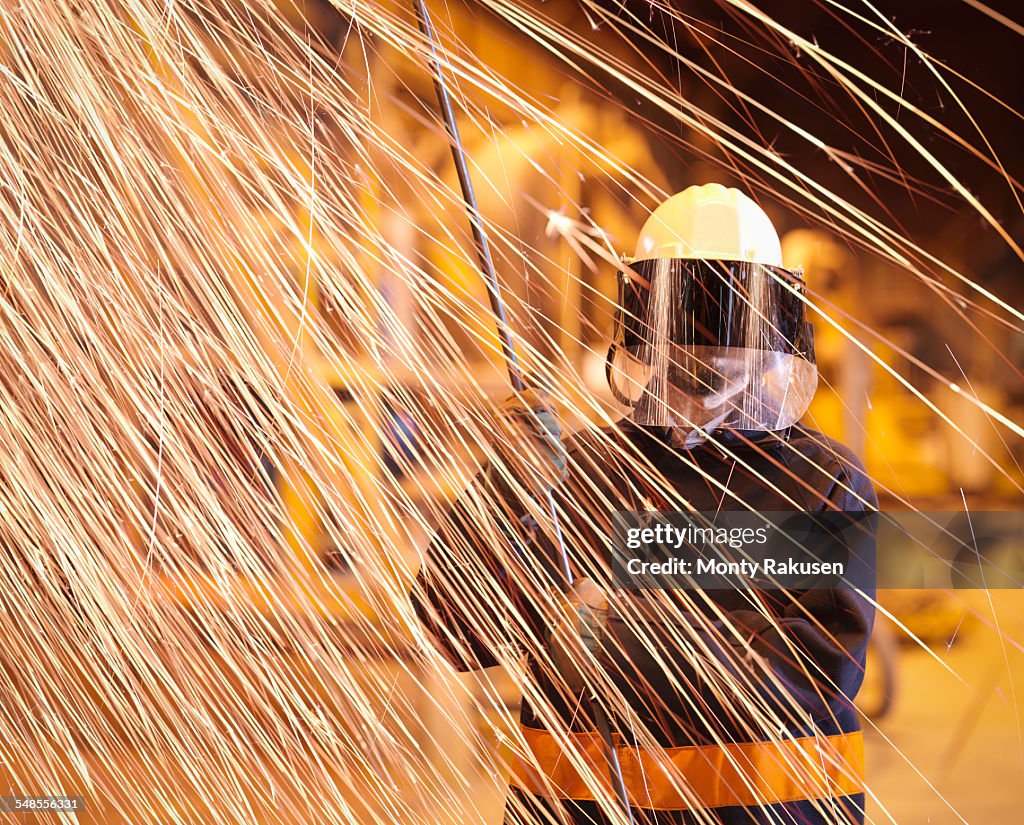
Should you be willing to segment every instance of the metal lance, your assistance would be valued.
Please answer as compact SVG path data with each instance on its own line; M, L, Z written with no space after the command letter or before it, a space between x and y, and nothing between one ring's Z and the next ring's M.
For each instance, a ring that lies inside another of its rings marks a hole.
M521 392L527 388L522 374L491 254L487 236L470 178L466 155L460 136L438 51L436 35L424 0L413 0L419 27L426 41L433 82L446 131L448 135L459 183L470 222L480 270L486 285L491 309L497 322L497 329L510 382L514 391ZM634 823L607 713L591 688L591 710L600 735L611 782L627 822ZM574 581L568 554L560 528L553 494L548 490L547 499L553 533L559 549L559 559L565 590L570 589Z

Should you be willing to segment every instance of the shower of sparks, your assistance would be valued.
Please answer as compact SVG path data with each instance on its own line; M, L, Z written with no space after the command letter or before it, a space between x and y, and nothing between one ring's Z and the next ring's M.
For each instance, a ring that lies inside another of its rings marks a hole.
M84 795L89 808L79 821L110 823L476 822L503 793L508 757L521 747L505 706L522 693L557 736L564 724L522 667L507 593L486 579L470 544L452 549L467 560L456 598L508 672L455 680L412 612L408 593L428 537L502 437L493 408L507 394L500 354L411 10L394 2L337 1L344 36L329 42L291 1L25 0L0 12L0 206L4 286L0 301L0 488L4 557L0 573L4 665L0 670L0 773L5 793ZM816 110L802 123L786 121L715 69L678 53L666 28L616 5L583 0L578 29L527 0L482 0L435 14L483 211L527 370L551 390L570 429L595 431L618 415L584 365L604 358L618 262L648 211L669 193L644 131L744 181L750 190L890 268L977 336L993 361L1021 373L990 336L1024 332L1024 312L908 234L880 202L869 212L816 180L800 158L779 156L755 127L743 132L693 103L679 84L653 70L636 45L677 62L688 78L833 159L860 193L869 175L903 182L908 198L939 198L972 212L1014 256L1022 253L1013 236L920 135L938 135L1020 192L978 123L966 134L743 0L722 0L722 12L743 21L753 49L804 65L837 107L870 119L879 151L869 160L815 136ZM1023 492L1011 450L1024 429L997 400L912 353L818 291L810 270L808 302L821 320L978 453L1008 490ZM706 618L702 633L678 632L650 655L686 658L751 738L785 739L800 709L766 702L753 683L775 679L746 640ZM576 85L561 101L531 89L471 35L472 15L488 16ZM866 3L856 12L835 4L837 19L900 43L950 91L961 79ZM512 559L501 508L477 488L463 498L489 545ZM883 345L947 386L955 398L942 400L877 354ZM709 653L708 641L745 645L750 670L738 677ZM633 710L606 673L588 669L616 720L632 720ZM521 584L548 618L560 610L541 574L530 570ZM565 753L614 813L603 779L570 747ZM661 20L715 34L671 5L650 4ZM654 490L665 484L656 467L623 453ZM714 728L708 704L691 699L687 712ZM635 725L634 740L654 749L657 731ZM912 498L879 482L879 492L909 508ZM659 116L628 115L623 99ZM871 816L890 821L877 801Z

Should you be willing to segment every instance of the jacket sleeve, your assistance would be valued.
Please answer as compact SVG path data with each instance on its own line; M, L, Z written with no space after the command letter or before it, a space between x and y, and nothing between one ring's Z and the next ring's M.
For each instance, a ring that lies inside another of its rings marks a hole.
M845 575L856 582L856 588L759 591L763 607L730 610L723 615L704 617L682 611L665 623L614 621L610 667L619 674L617 682L627 685L642 673L644 686L636 691L636 701L688 716L691 708L701 708L700 718L737 719L745 714L743 705L729 698L736 685L744 685L743 692L786 719L798 714L818 721L833 718L843 709L848 709L861 684L867 646L873 622L875 539L872 529L875 517L860 520L856 528L843 533L849 559ZM828 497L838 516L876 511L878 501L868 478L857 466L842 468Z
M493 487L483 472L446 514L429 543L424 560L410 593L416 615L438 649L458 671L482 669L498 664L503 649L512 655L533 643L539 623L522 588L522 576L519 567L527 555L536 527L506 493Z
M841 541L846 558L845 575L851 586L778 592L769 602L776 609L732 611L727 619L737 632L720 627L708 644L711 649L732 648L723 654L731 666L745 672L752 683L761 685L762 696L783 711L801 710L817 721L832 718L855 698L862 682L867 647L874 619L875 573L875 536L877 500L873 487L860 466L844 465L829 498L837 519L851 518L850 526L839 535L824 531L819 534L825 542Z

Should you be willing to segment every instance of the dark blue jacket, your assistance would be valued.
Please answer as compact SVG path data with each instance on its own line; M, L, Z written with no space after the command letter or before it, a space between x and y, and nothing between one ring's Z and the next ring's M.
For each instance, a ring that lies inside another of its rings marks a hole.
M647 606L644 591L630 595L625 613L611 612L602 662L633 710L632 726L644 726L666 749L760 740L745 703L725 701L721 690L711 690L688 655L666 656L665 638L676 638L681 625L703 655L711 655L746 685L755 684L761 707L786 720L785 736L797 739L853 733L860 729L852 701L859 689L873 616L874 535L861 529L850 550L865 596L849 589L790 591L711 590L679 597L675 612ZM817 432L795 426L784 433L728 433L686 452L670 449L663 434L622 422L615 427L575 437L570 444L571 477L556 490L564 532L576 572L606 582L611 514L616 510L735 510L858 513L878 509L875 492L860 462L845 447ZM519 556L527 566L554 553L552 546L507 494L484 474L453 508L432 541L412 595L419 616L457 669L473 669L496 664L495 650L504 644L537 651L548 635L517 570ZM635 809L637 823L862 823L863 793L817 801L795 799L772 805L719 807L701 811ZM536 797L512 787L506 822L543 822L569 814L573 823L605 823L594 802ZM532 675L553 711L575 732L595 730L584 705L566 692L564 685L532 656ZM520 720L525 729L542 730L541 713L524 701Z

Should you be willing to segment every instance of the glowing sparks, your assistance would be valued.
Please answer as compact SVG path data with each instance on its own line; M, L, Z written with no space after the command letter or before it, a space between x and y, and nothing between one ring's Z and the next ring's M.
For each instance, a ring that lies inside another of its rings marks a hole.
M86 793L97 822L466 822L500 809L507 769L488 747L518 691L563 741L570 734L509 643L509 593L487 582L468 541L454 547L466 575L456 596L511 676L455 681L411 609L408 592L428 536L483 462L494 457L493 407L508 392L463 211L435 118L420 36L405 7L357 0L303 21L294 4L28 0L0 15L0 205L4 286L0 299L0 496L5 563L0 568L4 668L0 668L0 774L9 792ZM787 122L713 68L685 57L658 26L587 2L588 23L578 31L549 16L545 4L484 0L478 8L502 22L480 28L530 55L491 62L464 13L452 7L441 56L456 91L486 223L530 374L551 389L565 416L659 490L665 479L650 460L604 441L593 426L615 410L603 387L583 380L582 360L606 349L612 278L626 243L669 184L645 137L657 131L672 151L718 164L890 266L955 321L1020 335L1024 312L889 219L819 182L802 158L781 156L757 132L730 125L635 53L642 46L670 58L738 107L751 107L841 166L858 187L866 170L898 180L905 171L883 160L854 157L816 134L815 121ZM945 186L1015 255L1021 250L991 210L919 136L938 134L1019 191L986 139L964 136L905 97L745 2L725 4L768 37L788 42L861 112L926 170L905 185L910 194ZM774 679L713 605L693 603L703 634L681 630L650 656L693 661L711 696L728 699L736 725L781 742L801 718L799 708L766 702L757 681ZM873 349L906 350L879 331L869 344L850 334L809 273L812 307L932 419L959 432L963 415ZM479 488L465 504L489 544L516 560L507 535L522 526ZM1011 438L1024 432L1002 402L951 383L937 364L913 361ZM1005 488L1021 490L1006 441L992 443L965 432ZM521 583L547 616L559 611L542 574L530 569ZM670 677L693 717L715 730L713 711L678 677ZM717 643L745 649L751 669L738 677L711 654ZM605 695L613 718L632 720L630 701L612 686ZM603 792L583 752L565 756ZM637 725L634 740L656 749L656 733ZM519 72L527 61L543 61L543 80ZM523 744L503 728L496 736L512 751ZM675 26L693 23L658 4ZM985 354L1001 357L995 336Z

